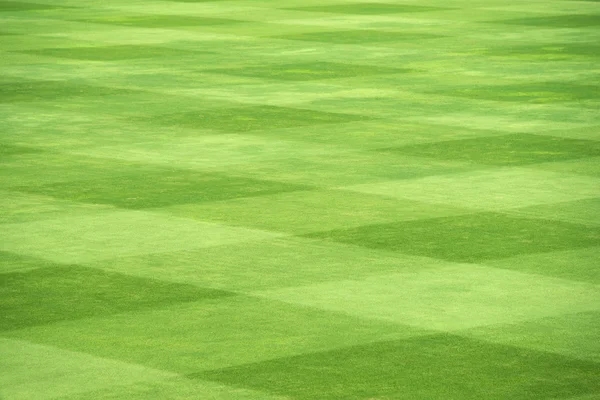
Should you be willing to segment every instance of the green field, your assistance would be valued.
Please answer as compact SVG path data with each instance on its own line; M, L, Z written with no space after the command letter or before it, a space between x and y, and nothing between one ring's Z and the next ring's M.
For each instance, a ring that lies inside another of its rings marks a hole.
M600 2L596 0L380 0L0 0L0 400L167 399L234 400L445 400L600 399Z

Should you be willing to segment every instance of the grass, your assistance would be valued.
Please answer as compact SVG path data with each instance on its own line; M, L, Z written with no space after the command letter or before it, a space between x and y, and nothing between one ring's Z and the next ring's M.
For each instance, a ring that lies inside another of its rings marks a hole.
M600 7L599 1L487 2L425 0L420 2L181 0L84 2L0 1L0 244L0 396L3 400L188 399L258 400L523 399L600 399L600 168L598 54Z

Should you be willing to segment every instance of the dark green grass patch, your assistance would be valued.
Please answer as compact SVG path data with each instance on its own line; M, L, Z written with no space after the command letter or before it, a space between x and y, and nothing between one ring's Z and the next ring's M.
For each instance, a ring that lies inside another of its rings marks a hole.
M62 6L54 6L47 4L42 4L25 2L7 1L0 1L0 12L23 11L30 11L51 9L62 8L67 8Z
M600 85L568 82L541 82L534 83L503 85L484 86L473 88L457 89L437 93L473 99L542 104L547 103L576 102L575 101L600 99Z
M301 81L342 78L375 75L404 73L413 71L408 69L394 68L344 63L326 62L315 62L309 63L274 65L240 68L211 69L202 71L238 76L244 76L275 79L287 81Z
M308 352L314 352L388 338L408 337L421 334L424 330L382 321L364 320L341 313L334 313L312 308L251 297L236 295L152 309L146 309L121 315L113 315L102 318L90 318L48 327L44 326L6 333L5 336L142 365L184 374Z
M232 133L266 129L274 129L349 122L368 119L368 117L359 116L347 114L326 112L286 107L262 105L264 106L255 106L234 108L212 109L192 112L178 113L154 117L152 121L159 124L181 126L191 128L214 129Z
M495 213L479 213L469 215L437 218L384 224L368 225L351 229L344 229L312 233L303 236L311 238L317 238L372 248L430 257L459 262L478 262L483 260L498 259L519 255L573 249L600 245L600 227L591 227L572 223L548 220L512 217Z
M491 22L512 25L537 26L551 28L583 28L600 26L600 14L573 14L571 15L561 15L542 17L521 18L505 20L489 21Z
M343 4L335 5L313 6L289 8L290 10L322 12L345 14L356 14L373 15L386 14L405 13L422 12L446 10L449 8L434 7L429 6L402 4L380 3L365 3Z
M25 146L17 145L13 145L5 143L0 143L0 161L7 157L12 156L26 154L35 153L39 153L43 151L37 148Z
M467 399L524 399L563 398L597 392L600 388L600 382L597 378L600 368L596 363L574 359L565 356L491 343L444 334L397 341L382 342L317 353L308 354L198 373L189 377L215 381L234 386L261 390L297 399L397 399L401 398L462 400Z
M137 171L131 170L126 174L117 171L113 177L77 181L59 182L45 185L16 187L12 189L24 192L47 195L57 198L89 203L108 204L127 209L139 209L228 199L263 195L289 191L307 189L307 186L296 185L262 180L232 177L219 174L181 170L150 171L144 170Z
M24 81L5 83L0 83L0 103L22 102L46 100L53 100L65 98L79 98L93 96L107 96L117 94L126 94L133 91L111 87L105 87L61 81L42 80L36 81Z
M155 58L168 57L177 58L193 56L207 53L201 53L163 47L144 45L116 45L112 46L84 47L53 48L24 51L19 51L23 53L54 57L73 59L99 61L109 61L148 58Z
M123 15L96 17L80 20L83 22L96 23L137 27L155 28L199 27L237 23L245 21L218 18L201 17L178 15L164 15L150 14L148 15Z
M430 143L381 149L379 151L415 156L449 160L460 160L489 165L520 165L559 161L582 158L600 156L600 141L564 138L520 133L501 136L486 137Z
M60 321L112 314L151 307L158 307L176 303L197 301L233 295L231 293L219 290L199 288L191 285L170 283L77 266L56 266L23 272L0 274L0 330L10 330Z
M337 31L315 32L272 36L272 38L290 40L322 42L326 42L338 44L357 44L381 42L408 41L414 41L439 38L444 36L434 34L409 32L392 32L377 30L341 30Z

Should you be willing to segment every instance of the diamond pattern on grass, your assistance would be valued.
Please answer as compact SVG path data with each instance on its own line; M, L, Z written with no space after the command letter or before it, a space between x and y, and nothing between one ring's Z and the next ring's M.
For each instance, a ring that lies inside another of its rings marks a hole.
M240 76L245 76L292 81L301 81L342 78L375 75L405 73L413 71L409 69L393 68L345 63L325 62L315 62L309 63L273 65L254 67L215 69L202 70L206 72Z
M273 231L286 232L297 234L332 229L345 228L367 224L406 220L414 220L465 213L465 210L407 200L390 198L365 194L340 191L310 190L312 191L300 191L225 201L183 205L170 207L164 210L180 217L191 218L206 221L212 221Z
M0 338L0 363L3 372L0 376L0 385L4 399L23 400L34 398L38 400L49 400L59 398L71 400L97 396L99 391L121 389L133 386L149 386L166 380L170 382L177 378L174 373L104 358L95 357L82 352L76 352L35 344L25 341ZM133 397L126 396L129 400Z
M136 59L147 58L176 57L196 56L201 53L162 47L153 46L147 45L116 45L112 46L82 47L55 48L41 49L37 50L21 51L22 53L35 54L46 56L73 59L99 61L110 61Z
M133 312L69 321L49 326L38 326L4 333L4 336L52 346L183 374L194 373L201 370L220 368L309 352L316 352L380 340L406 338L424 334L424 330L400 324L369 320L365 321L355 317L252 297L237 295L176 304Z
M70 98L83 98L93 96L105 96L131 93L131 90L122 89L111 87L105 87L62 81L52 81L48 80L32 81L25 81L6 83L0 83L0 103L7 103L29 101L52 100Z
M548 28L585 28L589 27L600 26L600 14L571 14L569 15L561 15L540 17L522 18L503 20L488 21L488 22L512 25L517 25L532 26Z
M196 27L229 24L243 22L241 21L228 19L193 16L177 15L167 15L150 14L146 15L124 15L110 16L94 17L81 20L83 22L140 27L155 28Z
M513 168L501 168L449 175L426 177L418 179L391 181L379 183L349 186L345 189L362 192L456 206L482 210L501 210L545 204L551 204L600 197L600 179L593 177L564 174L515 167Z
M3 0L0 4L0 12L26 11L44 10L48 9L65 8L70 8L65 6L54 6L47 4L43 4L26 2L22 2Z
M460 97L464 97L473 99L540 104L550 103L573 102L581 100L589 100L600 99L600 85L563 82L542 82L538 83L532 83L505 85L482 86L477 88L455 89L447 91L441 91L436 93Z
M264 106L257 106L234 108L205 110L194 112L188 112L156 116L153 121L159 124L181 126L192 128L214 129L233 133L267 129L273 129L349 122L370 119L366 117L339 113L325 112L294 108L262 105Z
M428 6L404 4L397 4L373 2L371 3L360 3L333 5L313 6L286 8L290 10L322 12L345 14L357 14L372 15L389 14L402 13L425 12L433 11L448 10L447 8Z
M274 300L348 314L363 318L390 321L426 329L452 331L502 323L512 323L556 315L600 310L600 288L596 285L494 268L462 264L446 264L431 268L407 270L398 273L377 275L296 287L282 288L253 292L259 296Z
M511 57L515 57L521 59L547 59L552 60L573 58L573 56L600 57L600 44L593 42L578 42L570 43L566 42L564 43L557 43L534 46L529 45L525 46L497 47L486 50L485 54L494 56Z
M106 210L102 211L90 211L86 214L76 213L58 218L23 223L5 224L0 226L3 233L2 250L22 255L36 257L61 263L81 263L118 257L195 249L235 243L265 240L280 236L274 233L224 226L138 211Z
M0 143L0 157L4 158L9 156L42 152L43 150L34 147L15 145L3 143Z
M519 165L559 161L573 159L600 156L600 141L564 138L530 134L521 133L499 136L483 137L397 147L380 149L379 151L398 153L421 157L429 157L438 159L461 160L490 165Z
M436 267L447 262L427 258L410 256L347 245L341 243L327 242L296 237L281 237L264 241L244 242L198 249L113 258L85 264L90 266L143 277L155 278L205 287L244 292L294 286L309 285L317 283L343 280L350 276L356 279L376 274L391 273L406 270L410 271Z
M589 176L597 178L600 178L600 157L588 157L588 158L572 160L568 160L561 162L556 162L539 164L535 166L536 169L578 175Z
M485 260L504 258L522 254L539 253L596 246L600 245L600 227L592 227L565 222L514 217L493 213L474 214L381 224L367 225L361 227L311 233L303 236L313 238L317 238L372 248L430 257L459 262L477 262Z
M600 268L598 268L598 259L600 252L600 246L596 247L582 248L571 250L556 251L540 254L526 254L498 260L487 260L484 264L499 268L513 270L566 279L590 283L600 285Z
M56 267L36 269L31 271L0 274L0 330L10 330L23 328L29 326L47 324L59 321L84 318L168 305L175 303L197 301L231 295L231 293L219 290L198 288L190 285L171 283L76 266L56 266Z
M203 202L269 194L296 190L307 189L308 186L245 178L231 177L226 175L185 170L158 170L151 171L131 168L127 171L122 171L114 176L94 179L60 182L45 185L16 187L13 190L29 193L41 194L57 198L80 202L100 204L109 204L117 207L131 209L142 209L167 206L171 205Z
M6 251L0 251L0 274L18 271L26 271L40 268L53 267L59 266L61 264L56 264L40 258L30 257Z
M444 334L402 340L373 343L325 352L306 354L199 373L190 375L199 379L212 380L234 386L257 389L296 399L402 399L409 393L411 399L434 399L463 400L485 399L494 400L514 399L569 398L580 395L597 393L600 388L600 382L597 378L598 364L544 352L522 349Z
M486 341L542 351L595 362L600 364L600 342L599 338L600 326L600 312L596 311L585 312L548 317L514 324L502 324L478 327L461 333L470 337L474 337Z
M440 38L444 36L429 33L407 32L392 32L377 30L340 30L336 31L314 32L271 36L271 38L278 39L308 41L342 44L357 44L383 42L408 41Z
M567 202L563 202L555 204L543 205L539 205L521 208L506 211L506 213L513 215L538 218L564 221L586 225L593 225L600 226L600 198L593 198Z

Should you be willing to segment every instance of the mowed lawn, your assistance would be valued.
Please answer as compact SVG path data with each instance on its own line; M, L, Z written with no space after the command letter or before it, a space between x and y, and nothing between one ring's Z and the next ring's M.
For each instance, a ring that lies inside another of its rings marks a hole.
M596 0L102 0L0 0L0 399L5 400L162 399L239 400L443 400L600 399L600 2Z

